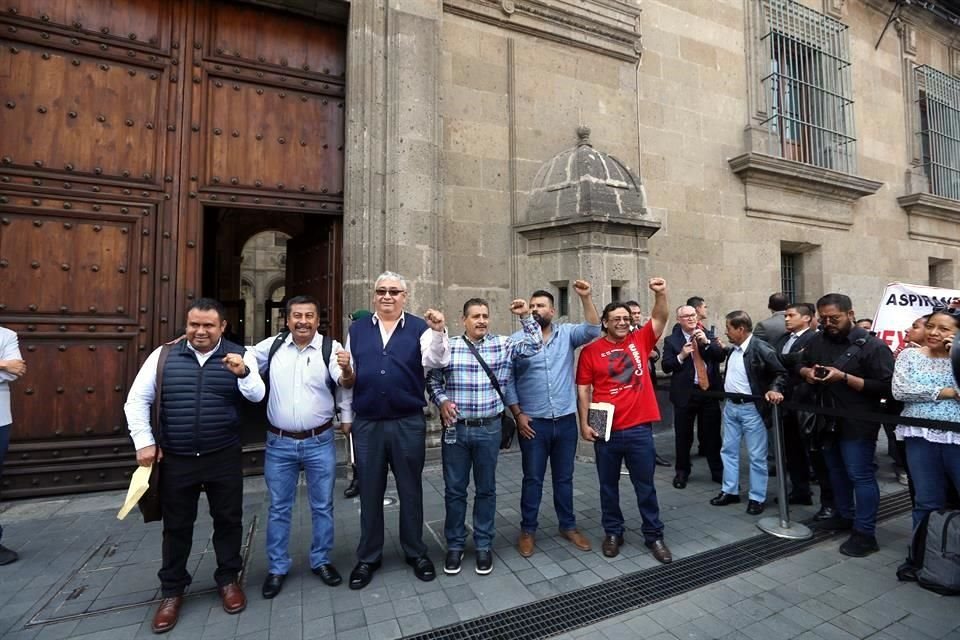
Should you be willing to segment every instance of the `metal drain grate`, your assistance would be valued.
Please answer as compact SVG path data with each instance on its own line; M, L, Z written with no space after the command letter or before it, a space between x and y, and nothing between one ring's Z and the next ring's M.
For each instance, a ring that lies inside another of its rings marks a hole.
M502 640L533 640L552 636L670 598L753 569L778 559L793 555L838 535L830 532L816 531L812 539L801 541L785 540L766 535L760 535L730 544L664 565L621 576L596 585L553 596L511 609L410 636L405 636L405 640L475 640L483 638ZM905 491L882 498L878 516L881 520L904 513L911 508L909 494Z

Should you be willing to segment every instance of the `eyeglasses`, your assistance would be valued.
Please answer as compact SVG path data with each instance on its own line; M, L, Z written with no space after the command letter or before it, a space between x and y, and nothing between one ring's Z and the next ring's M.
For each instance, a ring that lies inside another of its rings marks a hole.
M404 290L396 288L378 288L375 290L375 294L380 297L383 297L389 294L392 297L396 297L406 292Z
M696 313L691 313L693 314L689 314L679 315L678 318L681 319L686 319L698 317Z
M612 317L607 321L611 324L630 324L632 320L630 317Z

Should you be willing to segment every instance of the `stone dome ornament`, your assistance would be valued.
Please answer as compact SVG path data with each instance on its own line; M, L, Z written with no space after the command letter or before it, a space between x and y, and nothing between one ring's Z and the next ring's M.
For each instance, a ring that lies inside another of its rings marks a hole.
M576 146L562 151L541 166L533 182L526 218L527 224L587 218L635 219L647 217L646 194L641 180L620 160L594 148L590 140L590 129L584 125L577 128L578 142Z

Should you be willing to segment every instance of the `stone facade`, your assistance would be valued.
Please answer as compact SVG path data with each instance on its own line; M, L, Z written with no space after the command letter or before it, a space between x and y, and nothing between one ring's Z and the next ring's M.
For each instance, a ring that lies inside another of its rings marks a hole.
M874 50L892 6L879 0L804 0L803 5L848 24L857 144L856 172L848 175L750 153L761 149L755 112L758 29L749 18L760 0L623 1L503 0L372 0L350 6L350 76L345 309L369 305L369 281L381 268L397 269L412 279L414 309L439 303L455 323L461 301L477 294L492 300L496 329L510 331L507 301L542 285L556 288L580 275L595 282L597 303L609 301L614 286L622 297L649 299L643 283L649 272L667 277L673 301L698 293L707 296L719 324L720 312L739 307L763 317L767 294L780 288L780 253L797 255L799 299L813 299L830 289L850 293L860 315L871 315L886 281L927 282L935 272L941 285L956 286L959 275L955 203L919 196L916 181L910 64L926 64L951 73L960 56L949 44L955 30L923 10L906 6ZM528 198L541 165L572 145L578 125L589 125L594 146L638 172L646 188L648 214L662 226L647 242L627 242L601 234L591 239L597 250L545 261L539 234L529 232Z

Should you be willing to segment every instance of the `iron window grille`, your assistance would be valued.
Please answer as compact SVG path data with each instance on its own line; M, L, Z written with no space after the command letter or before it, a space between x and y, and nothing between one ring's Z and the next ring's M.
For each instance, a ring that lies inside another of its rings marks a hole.
M798 283L797 282L798 263L799 257L795 254L781 253L781 290L784 294L790 303L796 302L797 298Z
M914 69L915 99L918 112L918 129L916 133L921 165L929 184L929 192L935 195L960 201L960 80L923 64Z
M769 153L787 159L851 174L855 172L856 148L848 26L791 0L758 0L762 28L761 45L762 93L767 102L762 126L769 132Z

